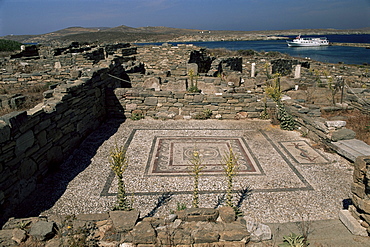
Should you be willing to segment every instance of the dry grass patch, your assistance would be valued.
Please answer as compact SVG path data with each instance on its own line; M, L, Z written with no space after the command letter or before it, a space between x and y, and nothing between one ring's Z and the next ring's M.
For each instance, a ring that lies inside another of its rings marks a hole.
M346 128L350 129L356 132L356 138L365 142L370 145L370 115L362 112L356 109L354 110L344 110L332 112L326 112L322 113L322 117L323 117L329 120L333 120L335 119L342 118L347 124L346 123Z

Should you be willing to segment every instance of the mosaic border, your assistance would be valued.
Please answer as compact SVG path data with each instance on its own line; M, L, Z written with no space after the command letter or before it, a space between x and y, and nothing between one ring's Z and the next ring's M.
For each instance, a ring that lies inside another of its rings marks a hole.
M251 149L243 137L229 136L194 136L190 137L178 136L155 136L153 140L150 155L147 161L145 169L145 176L188 176L188 171L179 171L179 173L173 173L170 171L165 171L161 172L156 170L158 159L158 154L161 148L161 141L169 141L171 144L171 149L173 148L173 144L178 140L184 139L187 141L190 139L197 141L198 140L203 140L205 141L214 139L223 140L226 142L230 141L234 141L239 147L239 151L243 154L243 160L251 167L250 171L246 170L239 171L239 176L248 175L265 175L262 168L253 154L252 155ZM219 176L223 174L218 171L204 171L202 175L205 176ZM170 166L173 162L170 149L169 154L171 156L168 161ZM221 166L221 164L215 164L213 165ZM178 166L185 166L179 164Z

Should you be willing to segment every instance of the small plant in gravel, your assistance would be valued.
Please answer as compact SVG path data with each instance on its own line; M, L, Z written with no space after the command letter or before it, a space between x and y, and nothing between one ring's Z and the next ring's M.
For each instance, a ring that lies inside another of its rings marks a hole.
M223 166L224 170L227 180L226 202L226 205L234 208L233 203L233 197L232 193L233 187L233 179L237 174L238 167L237 158L232 149L230 148L228 153L227 151L223 157Z
M285 236L283 237L283 241L284 240L282 244L279 244L279 247L304 247L308 246L308 243L307 243L302 235L298 235L294 233L289 234L291 235Z
M132 202L128 200L126 192L125 185L123 179L123 174L126 169L127 169L128 165L128 159L126 154L126 150L122 147L121 147L116 144L110 153L110 160L109 158L110 165L116 176L117 176L118 182L117 204L114 209L116 210L120 210L129 211L133 209L132 206Z
M190 163L192 164L190 174L194 179L193 195L192 206L194 208L198 208L199 206L199 178L201 175L201 171L202 171L204 167L202 164L202 162L199 151L195 150L194 150L192 154L192 159L191 157Z
M144 116L141 110L134 110L131 114L131 115L130 119L135 121L138 120L143 119L144 117Z
M187 207L185 203L183 203L177 202L176 210L178 211L185 210Z

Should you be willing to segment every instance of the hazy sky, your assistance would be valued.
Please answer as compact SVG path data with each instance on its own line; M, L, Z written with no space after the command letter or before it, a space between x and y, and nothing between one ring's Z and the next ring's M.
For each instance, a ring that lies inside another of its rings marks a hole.
M91 27L113 27L124 25L132 27L153 26L165 26L169 27L214 30L272 30L310 28L325 28L346 29L370 27L370 0L0 0L0 35L41 34L55 31L72 26Z

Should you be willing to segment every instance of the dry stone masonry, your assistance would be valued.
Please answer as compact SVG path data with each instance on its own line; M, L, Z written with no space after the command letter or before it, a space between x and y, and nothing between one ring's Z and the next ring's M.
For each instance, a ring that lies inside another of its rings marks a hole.
M324 65L315 62L293 60L289 58L279 59L268 53L243 56L210 56L206 50L191 45L133 46L129 44L80 44L75 42L66 47L32 47L10 58L1 58L0 82L5 85L13 85L20 88L29 85L46 85L50 88L43 93L43 101L33 108L26 111L15 111L0 117L0 211L4 221L12 214L12 210L36 188L37 183L71 154L84 138L109 117L122 118L148 117L159 119L201 119L205 118L228 119L258 118L266 111L274 112L277 105L263 94L266 85L273 82L271 73L281 73L281 89L285 95L283 99L289 112L296 117L300 131L316 141L321 142L338 151L336 144L341 141L355 138L354 133L347 129L343 123L330 123L319 117L323 111L358 108L368 111L370 78L369 74L365 69L359 68L360 74L345 66ZM207 210L195 213L188 210L166 219L144 218L139 223L137 214L134 221L124 222L115 216L120 212L112 212L95 220L80 220L77 224L93 226L93 239L100 241L112 240L118 243L156 244L170 241L167 235L170 230L177 244L210 243L220 247L223 241L236 241L235 246L244 246L253 236L252 232L242 220L235 221L225 210ZM369 166L366 158L356 160L354 180L352 188L354 206L351 212L359 219L363 221L362 225L369 230ZM11 231L15 242L23 242L29 233L42 241L50 238L50 234L55 233L53 220L33 219L30 232ZM20 109L27 96L21 95L8 95L4 93L0 97L0 108ZM335 104L329 96L333 91L328 85L340 75L346 77L346 96L334 95ZM119 234L112 233L109 229L116 229ZM139 238L143 242L134 242ZM357 159L357 155L349 159Z

